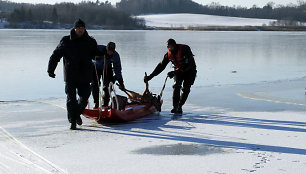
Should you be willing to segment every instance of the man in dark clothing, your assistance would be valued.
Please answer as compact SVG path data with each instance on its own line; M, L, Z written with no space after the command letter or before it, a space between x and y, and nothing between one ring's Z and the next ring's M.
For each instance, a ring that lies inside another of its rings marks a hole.
M173 109L170 111L173 113L182 113L182 107L185 103L189 95L191 86L193 85L197 74L196 65L193 54L189 46L181 44L176 44L176 41L173 39L168 39L167 44L168 52L164 56L163 61L158 64L154 70L149 76L145 76L144 80L145 82L151 80L155 76L156 76L162 72L170 61L174 64L174 71L169 72L168 75L172 79L174 76L173 95ZM181 88L182 90L182 95L181 92ZM183 84L183 89L182 87Z
M68 119L71 124L71 129L74 130L76 129L76 124L82 125L82 120L80 116L86 107L90 93L90 83L92 79L92 61L98 53L96 40L89 36L85 28L85 23L80 19L75 22L74 28L70 32L70 36L65 36L63 37L51 56L49 62L48 69L47 71L50 77L55 78L54 72L59 61L64 57L63 61L64 67L65 92L67 96L67 111ZM76 94L78 94L79 98L78 101Z
M95 105L94 108L98 108L99 106L99 86L101 77L102 75L103 85L103 89L104 93L103 98L103 106L108 106L108 104L110 99L109 90L108 92L109 83L112 82L114 83L117 80L119 84L120 89L124 89L124 86L123 79L121 71L122 69L121 64L120 57L117 51L115 51L115 47L116 47L115 43L111 42L109 42L107 46L102 45L98 45L99 55L101 55L98 60L93 61L93 63L95 70L93 74L93 80L91 85L92 93Z

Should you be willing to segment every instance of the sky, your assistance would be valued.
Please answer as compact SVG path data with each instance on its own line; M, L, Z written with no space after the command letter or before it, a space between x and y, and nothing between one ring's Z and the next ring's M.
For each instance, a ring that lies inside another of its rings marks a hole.
M254 4L260 7L264 6L265 5L269 2L274 2L275 4L286 5L290 3L292 3L297 4L298 0L255 0L257 1L251 0L192 0L194 1L201 4L206 5L211 3L212 2L217 2L221 4L222 5L231 6L235 5L237 6L248 7L252 7ZM43 0L45 1L37 0L12 0L10 1L16 2L35 3L45 3L52 4L62 2L73 2L78 3L76 2L81 2L82 0L59 0ZM119 0L107 0L110 2L114 5L115 3L121 1ZM106 0L100 0L100 1L104 2ZM96 0L92 0L90 1L94 1Z

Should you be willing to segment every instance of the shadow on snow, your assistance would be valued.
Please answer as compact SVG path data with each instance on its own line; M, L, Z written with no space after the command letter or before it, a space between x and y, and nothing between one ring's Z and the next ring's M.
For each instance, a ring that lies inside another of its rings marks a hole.
M206 136L200 136L187 131L196 128L193 124L208 124L252 128L273 130L301 132L306 132L306 129L302 128L297 128L297 126L304 127L306 126L306 122L284 121L259 119L228 116L213 114L185 114L181 117L173 117L173 115L162 112L160 116L152 116L128 123L124 124L111 124L101 125L96 124L88 128L81 129L81 131L95 131L105 133L110 133L131 136L169 140L191 143L199 143L203 145L219 147L223 148L242 149L256 151L264 151L281 153L306 155L306 149L302 149L296 148L257 144L237 142L230 141L214 140ZM171 125L166 124L171 121L176 121L185 122L187 126ZM186 133L177 133L175 130L186 130ZM89 128L91 127L97 127L102 129L100 130L94 130ZM165 128L175 129L174 131L164 131ZM294 127L287 127L289 126L296 126Z

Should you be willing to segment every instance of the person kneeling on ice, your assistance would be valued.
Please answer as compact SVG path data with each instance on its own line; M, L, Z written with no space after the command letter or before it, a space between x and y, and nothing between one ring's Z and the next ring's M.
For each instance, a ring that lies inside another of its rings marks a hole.
M155 76L156 76L162 72L170 61L171 61L174 66L174 71L168 72L168 77L173 78L174 76L173 95L173 108L170 113L183 113L182 108L186 101L190 92L190 88L194 83L197 73L196 66L193 53L188 45L179 44L178 45L174 39L168 39L167 44L168 52L164 56L163 61L158 64L154 70L149 76L145 76L144 79L145 82L151 80ZM180 90L182 89L182 95ZM183 83L183 88L181 87Z
M68 119L71 124L70 129L75 130L77 125L75 124L82 125L82 120L80 116L83 112L87 105L90 94L90 83L92 79L92 61L98 53L97 44L96 40L89 36L85 28L85 23L80 19L75 22L74 28L70 31L70 35L63 37L51 56L49 62L48 69L47 71L50 77L55 78L54 72L56 68L58 63L63 56L64 60L64 73L65 87L65 91L67 95L67 109ZM78 101L76 95L76 94L80 95Z
M113 83L117 80L119 84L119 88L122 90L126 89L125 88L121 71L122 69L121 64L120 57L117 51L115 51L116 45L114 42L109 42L107 46L102 45L98 45L99 55L101 55L98 59L93 61L94 71L93 76L93 80L91 84L91 88L94 101L95 105L94 104L94 109L99 108L99 88L101 76L102 76L103 86L104 95L103 96L103 107L108 106L109 101L110 97L108 89L110 82L114 82Z

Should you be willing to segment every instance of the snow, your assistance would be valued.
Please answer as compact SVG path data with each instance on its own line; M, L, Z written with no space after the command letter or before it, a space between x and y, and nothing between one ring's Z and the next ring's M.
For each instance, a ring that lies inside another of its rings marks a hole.
M216 16L212 15L194 14L183 13L179 14L162 14L144 15L140 15L135 17L141 18L145 20L147 26L152 27L193 27L214 26L256 26L269 25L271 21L272 22L277 20L269 19L264 19L242 18L236 17Z
M65 99L59 98L40 101L25 101L0 103L0 173L125 173L153 173L251 173L292 173L303 174L306 169L306 115L304 92L304 78L299 79L240 85L224 85L200 87L193 88L189 99L184 108L185 114L181 116L174 116L169 113L171 106L171 87L167 86L164 97L163 111L158 115L153 115L125 124L99 124L83 117L84 124L76 131L69 130L66 118Z

